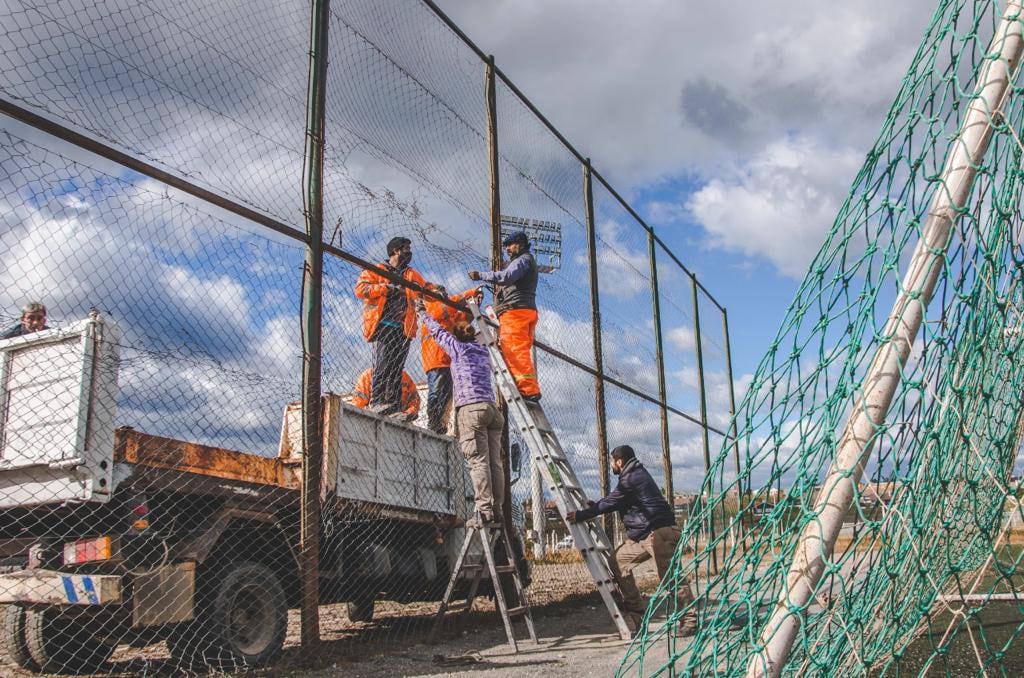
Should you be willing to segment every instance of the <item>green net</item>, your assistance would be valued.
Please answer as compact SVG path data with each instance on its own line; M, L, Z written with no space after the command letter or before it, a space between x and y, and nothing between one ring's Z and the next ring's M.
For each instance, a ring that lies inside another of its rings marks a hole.
M739 406L735 420L742 472L732 473L733 441L727 441L703 484L702 501L684 530L673 568L650 601L644 626L618 667L621 675L833 675L938 672L957 674L1018 673L1024 653L1023 516L1013 471L1021 438L1024 381L1021 222L1023 102L1018 73L1022 46L1019 2L940 1L877 140ZM699 629L693 638L677 637L680 617L696 614ZM696 600L683 606L677 593L690 586Z

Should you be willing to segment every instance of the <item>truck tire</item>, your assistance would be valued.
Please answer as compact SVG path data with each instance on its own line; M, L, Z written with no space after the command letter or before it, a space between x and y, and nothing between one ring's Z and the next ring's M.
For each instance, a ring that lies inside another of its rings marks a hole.
M353 622L372 622L374 613L375 602L373 597L363 597L346 603L346 612L349 620Z
M106 662L116 649L115 645L97 639L87 620L62 617L57 610L50 608L37 609L27 608L24 612L24 637L29 656L43 673L94 673Z
M29 653L25 637L25 609L17 604L4 605L2 636L0 636L0 647L11 662L18 667L31 671L38 671L39 667Z
M179 625L166 641L172 657L183 667L205 665L209 667L238 669L265 665L273 662L282 650L287 627L287 598L277 576L269 567L258 563L244 562L230 565L211 587L208 601L197 601L196 621Z

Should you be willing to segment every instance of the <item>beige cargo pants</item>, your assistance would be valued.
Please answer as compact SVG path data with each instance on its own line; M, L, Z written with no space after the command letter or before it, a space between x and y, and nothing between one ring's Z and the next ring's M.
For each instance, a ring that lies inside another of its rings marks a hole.
M672 557L681 535L681 530L674 526L655 529L644 539L638 542L628 539L616 549L614 558L611 563L622 597L623 611L636 617L641 615L646 611L647 601L637 587L633 573L634 568L653 557L659 581L672 568ZM692 595L687 582L680 585L677 595L680 607L689 604L692 600Z
M505 419L494 403L484 402L459 407L456 414L457 432L460 448L467 462L474 491L475 507L483 520L488 521L501 518L505 490L501 458L501 434Z

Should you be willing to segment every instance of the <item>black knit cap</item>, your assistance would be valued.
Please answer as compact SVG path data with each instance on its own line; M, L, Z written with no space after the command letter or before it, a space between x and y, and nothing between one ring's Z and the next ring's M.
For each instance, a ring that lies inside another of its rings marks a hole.
M529 246L529 239L527 235L524 231L517 231L506 236L503 240L503 246L507 246L511 244L516 243L526 246Z
M389 257L396 251L406 245L411 244L411 240L405 237L399 236L400 237L395 237L388 241L386 250Z
M611 451L611 455L613 458L627 461L636 457L635 453L632 447L627 445L621 445L616 447Z

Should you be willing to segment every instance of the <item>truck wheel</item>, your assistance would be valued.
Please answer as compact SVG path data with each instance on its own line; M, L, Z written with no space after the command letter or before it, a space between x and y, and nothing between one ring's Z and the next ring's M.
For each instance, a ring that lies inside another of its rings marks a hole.
M4 605L2 636L0 636L0 646L10 661L19 667L31 671L38 671L39 667L29 653L25 637L25 609L18 605Z
M374 597L364 597L356 600L346 603L346 612L350 621L355 622L371 622L373 618L375 605Z
M230 566L213 587L212 600L198 606L196 621L179 626L168 639L168 648L173 658L186 667L198 664L236 668L261 666L273 662L282 650L287 627L287 602L285 593L276 575L270 568L258 563L244 562Z
M29 656L43 673L94 673L106 662L116 649L116 645L101 641L96 638L87 620L66 618L53 609L30 609L24 609L24 637Z

